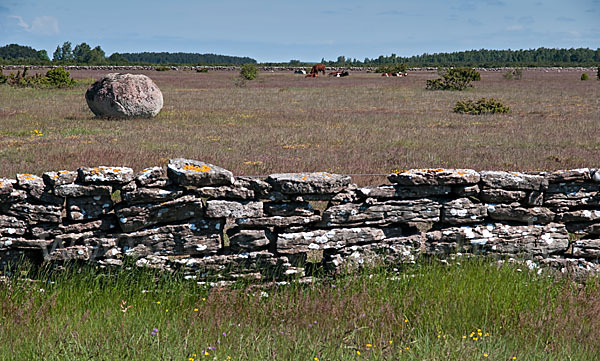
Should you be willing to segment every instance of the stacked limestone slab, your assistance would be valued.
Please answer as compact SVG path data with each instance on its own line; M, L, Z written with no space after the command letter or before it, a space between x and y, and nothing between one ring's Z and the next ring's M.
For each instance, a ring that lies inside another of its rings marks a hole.
M240 277L265 278L304 275L306 261L320 263L331 272L367 264L413 262L419 256L442 256L459 253L493 255L533 260L535 265L551 265L564 271L583 272L600 270L600 173L586 169L529 174L509 172L438 169L409 170L388 176L390 184L359 188L352 184L350 177L325 172L270 175L264 178L236 177L228 170L196 160L172 159L166 167L147 168L136 174L126 167L100 167L44 173L42 177L19 173L15 179L0 179L0 261L2 266L25 257L36 263L76 261L96 263L103 266L120 265L130 259L138 265L166 269L182 269L196 277L230 280Z

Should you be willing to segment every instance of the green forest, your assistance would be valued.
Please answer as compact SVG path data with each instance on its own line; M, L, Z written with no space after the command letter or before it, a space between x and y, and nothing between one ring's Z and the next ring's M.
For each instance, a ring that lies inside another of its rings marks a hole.
M556 49L543 47L538 49L518 50L492 50L484 49L445 53L426 54L404 57L393 54L387 56L381 55L376 58L360 60L340 56L335 60L321 60L321 62L331 66L381 66L393 64L405 64L410 67L447 67L451 66L486 67L522 67L561 66L565 67L582 66L597 66L600 62L600 48L595 50L587 48ZM27 46L12 44L0 47L0 64L48 65L52 64L61 65L146 65L150 64L171 65L239 65L257 62L253 58L212 54L155 52L127 53L114 53L107 57L100 46L92 47L84 42L73 47L69 41L57 46L51 60L45 50L37 50ZM262 65L305 66L311 64L297 60L291 60L285 63L265 63Z

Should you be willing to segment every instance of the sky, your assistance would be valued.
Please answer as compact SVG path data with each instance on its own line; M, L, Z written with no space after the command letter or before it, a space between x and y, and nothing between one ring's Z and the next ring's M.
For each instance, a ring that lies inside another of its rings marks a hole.
M260 62L282 62L294 59L309 62L337 59L340 55L361 60L386 55L406 56L477 49L581 48L600 48L600 0L458 0L423 0L419 1L387 0L356 1L352 0L304 0L296 2L281 0L220 0L216 1L154 0L135 1L121 0L0 0L0 46L14 43L47 50L50 57L58 45L68 41L74 45L84 42L93 47L100 45L106 53L154 51L208 53L251 57Z

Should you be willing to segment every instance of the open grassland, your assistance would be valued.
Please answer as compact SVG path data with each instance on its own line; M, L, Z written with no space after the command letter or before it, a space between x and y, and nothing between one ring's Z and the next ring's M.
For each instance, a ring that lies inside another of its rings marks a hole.
M447 266L426 263L395 273L377 270L330 279L322 279L310 285L291 284L259 288L241 284L232 288L206 288L176 275L155 274L147 270L121 270L100 274L90 269L79 271L75 268L53 275L47 273L35 276L38 281L26 281L27 272L17 272L21 277L6 278L0 285L0 360L308 360L502 360L578 360L587 361L600 359L600 281L597 277L588 280L587 285L578 285L565 278L553 278L511 265L501 267L482 261L468 261Z
M321 77L314 79L288 73L260 73L259 78L240 87L237 72L146 71L163 91L165 106L156 118L121 121L94 119L84 100L85 84L69 89L37 89L0 86L0 176L9 177L19 172L40 173L44 171L102 165L127 166L137 169L165 163L171 157L185 157L205 161L230 169L237 175L260 175L278 172L327 171L342 173L385 173L400 169L429 167L520 170L556 169L580 167L598 167L600 163L600 81L581 81L578 71L546 72L524 71L523 80L504 80L501 72L483 72L481 81L473 83L474 88L461 92L425 90L425 80L438 77L434 72L411 72L407 78L386 78L373 74L355 72L346 78ZM474 99L493 97L511 108L510 114L477 116L452 113L452 109L458 100ZM105 71L79 71L70 74L77 79L98 79ZM375 179L355 179L359 184Z

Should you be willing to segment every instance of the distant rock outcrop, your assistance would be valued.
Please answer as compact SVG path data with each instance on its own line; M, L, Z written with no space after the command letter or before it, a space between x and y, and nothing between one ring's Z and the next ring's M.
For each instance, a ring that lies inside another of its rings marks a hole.
M110 73L90 86L85 95L88 106L95 115L100 117L117 118L148 117L153 117L157 115L163 106L163 97L161 91L149 77L141 74L132 74Z

